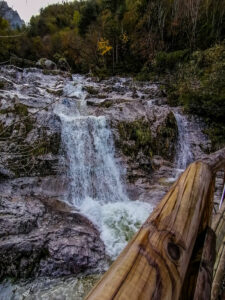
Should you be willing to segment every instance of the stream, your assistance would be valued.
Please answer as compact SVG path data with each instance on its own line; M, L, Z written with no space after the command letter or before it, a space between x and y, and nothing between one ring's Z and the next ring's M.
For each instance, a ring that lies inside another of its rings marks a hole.
M201 145L196 141L205 139L201 132L201 124L190 125L191 121L177 108L169 108L164 100L156 96L149 99L149 89L155 96L158 86L146 84L138 86L131 79L121 78L111 78L108 83L98 83L87 77L79 75L73 75L73 79L64 83L60 82L59 86L64 89L59 101L54 106L54 113L61 121L61 150L65 155L63 163L66 167L66 175L69 182L67 190L62 200L88 218L97 228L104 243L107 256L106 266L100 267L99 273L93 274L84 273L77 277L69 277L55 279L45 278L33 279L12 284L8 280L0 284L0 300L40 300L45 299L74 300L82 300L104 271L108 268L108 264L115 260L127 243L142 225L154 208L155 204L153 200L143 202L138 196L133 200L127 190L126 176L127 172L126 166L122 164L115 145L114 136L111 126L109 114L102 114L100 109L96 108L98 104L110 103L111 99L117 101L132 102L134 98L143 99L140 101L148 101L149 109L157 109L161 106L172 111L177 123L178 133L175 159L169 168L168 183L172 184L181 173L201 152ZM93 90L99 88L107 94L105 102L101 102L103 97L95 98ZM158 188L162 189L161 194L165 194L168 189L168 184L156 184L156 194ZM41 83L38 87L40 90L45 83ZM87 90L92 91L91 99ZM106 90L111 84L113 89ZM189 129L194 126L193 130Z
M68 175L70 179L70 184L68 193L65 198L65 201L77 208L95 224L101 233L101 237L105 245L107 254L114 260L126 245L127 241L131 238L151 212L153 208L151 204L138 201L130 201L126 193L124 185L121 179L121 171L115 159L115 150L112 131L105 116L96 116L88 114L86 108L85 92L81 86L85 86L85 78L77 75L71 84L66 86L65 95L78 95L79 99L76 104L68 99L56 107L55 111L60 117L62 124L62 140L63 144L69 164L69 168Z

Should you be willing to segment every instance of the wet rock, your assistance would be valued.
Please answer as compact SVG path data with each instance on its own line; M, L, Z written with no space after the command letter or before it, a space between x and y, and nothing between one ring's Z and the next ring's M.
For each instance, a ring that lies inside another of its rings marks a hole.
M61 276L75 274L88 269L90 271L97 267L104 259L105 253L104 246L97 231L92 223L64 202L68 188L68 179L65 175L65 161L61 147L61 125L59 117L54 113L54 103L60 100L62 96L62 88L69 77L59 74L53 76L44 73L40 70L34 69L19 70L14 67L4 67L2 73L6 83L0 101L0 151L1 155L0 178L0 280L7 277L18 278L25 278L41 276Z
M59 150L61 138L59 129L56 125L51 126L53 117L45 111L38 114L34 117L28 112L28 107L21 103L17 103L11 108L3 110L0 116L0 138L2 141L0 144L0 151L6 154L2 156L1 162L5 169L8 169L11 174L14 174L14 177L29 176L44 176L56 173L53 171L57 168L58 160L57 154Z
M0 101L0 150L1 154L0 177L0 233L0 270L1 278L8 276L16 277L43 276L58 276L76 273L88 268L93 269L104 260L104 247L94 226L85 218L79 215L72 206L65 204L63 200L68 200L68 188L71 179L67 173L69 161L62 149L61 132L62 124L54 109L60 101L59 107L63 110L69 110L68 116L73 118L78 108L86 115L97 116L106 116L107 124L111 127L115 139L116 153L116 159L122 170L122 179L127 182L127 188L130 199L149 202L156 205L161 199L175 179L174 168L178 130L173 108L167 106L166 101L157 84L141 83L135 82L131 79L113 78L97 82L82 76L83 82L71 82L68 73L52 70L43 70L32 68L22 70L15 67L4 67L1 74L10 84L3 89ZM195 153L194 158L201 154L201 149L207 147L207 142L202 146L202 137L199 130L196 136L195 127L187 126L191 129L188 133ZM87 106L82 103L82 97L87 97ZM95 131L89 125L91 133ZM81 90L86 86L86 91Z
M122 112L120 109L120 116L119 119L115 112L116 120L112 121L116 129L115 136L117 148L121 150L123 154L127 157L129 180L133 181L138 178L136 168L134 170L132 166L135 161L138 165L138 169L142 169L147 177L151 176L155 169L155 166L153 160L154 155L159 155L164 159L172 162L174 160L176 148L176 142L178 133L176 121L170 110L165 107L157 111L158 115L156 115L154 110L147 110L145 105L141 110L141 105L137 103L136 104L137 111L131 111L129 113L125 110L130 106L124 103ZM134 102L132 110L135 106L135 105Z
M56 277L64 275L76 274L87 269L92 269L97 267L98 263L104 259L104 246L100 239L99 234L92 224L86 218L75 212L64 211L57 209L57 202L52 201L51 207L47 206L37 199L28 198L23 200L18 198L0 197L0 280L6 277L23 278L27 278L33 276L51 276Z
M10 89L5 90L0 100L0 141L1 163L1 178L8 178L26 176L45 176L55 174L58 167L59 152L61 140L60 121L58 117L53 114L52 109L51 102L55 101L55 94L46 97L46 91L37 87L24 83L27 73L19 74L15 75L16 70L12 69L11 71L6 70L5 82L10 82ZM34 77L32 71L29 75L33 78L33 83L39 79L36 73ZM14 82L17 83L14 90Z

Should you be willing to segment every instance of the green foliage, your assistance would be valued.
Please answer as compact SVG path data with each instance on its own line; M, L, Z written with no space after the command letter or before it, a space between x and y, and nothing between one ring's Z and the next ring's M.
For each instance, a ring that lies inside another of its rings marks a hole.
M138 80L149 80L162 78L167 80L166 84L169 101L173 105L183 105L186 111L197 114L204 118L209 125L207 131L213 140L215 149L224 143L225 64L225 18L225 0L204 0L196 1L176 0L88 0L82 1L65 2L61 4L55 4L42 9L39 15L31 18L30 23L25 29L25 34L16 39L8 38L0 39L0 61L8 60L13 56L12 62L22 67L32 66L34 62L43 57L49 58L56 62L63 58L68 62L73 72L91 73L102 79L113 74L134 74ZM135 124L135 130L124 127L134 140L149 153L153 152L147 141L151 140L150 133L144 130L144 124ZM7 21L0 17L0 35L14 35L21 32L11 30ZM103 48L99 47L102 41L107 42ZM16 59L15 55L21 59Z
M216 42L221 41L225 38L225 0L215 1L211 0L191 1L179 0L175 1L167 0L111 0L89 0L87 1L75 1L51 5L41 10L40 15L31 18L29 25L24 36L15 40L10 39L0 40L0 55L2 59L8 59L13 54L26 59L35 61L42 57L46 57L53 60L56 54L66 59L74 72L88 72L105 74L122 73L139 73L138 78L150 80L149 72L171 72L184 60L188 59L189 53L197 49L205 49ZM98 50L98 44L100 40L108 41L110 48L106 56L102 57ZM2 34L12 33L5 20L0 19L0 30ZM191 49L190 51L184 49Z
M177 50L179 51L169 52L171 53L161 52L157 53L155 60L155 64L154 67L155 67L157 71L162 72L167 70L171 71L175 70L174 69L180 62L184 62L188 58L189 50Z
M96 20L98 15L98 7L97 3L93 0L92 1L88 0L82 8L81 11L81 15L79 23L79 32L83 37L87 32L88 28L90 24Z
M205 120L208 125L208 129L206 131L213 142L214 151L215 150L225 145L225 120L224 122L225 110L225 45L221 44L218 44L204 51L195 51L190 57L189 61L181 63L179 66L171 77L171 82L167 90L169 96L169 100L172 105L176 104L184 106L186 112L199 115Z
M0 89L4 89L5 84L3 83L5 82L0 81Z
M28 114L28 110L27 106L21 103L18 103L14 105L14 107L15 113L21 116L27 116Z
M135 158L139 151L142 150L144 154L150 157L152 154L152 139L151 130L149 126L149 123L141 119L136 121L127 123L128 122L123 122L119 123L118 128L119 133L122 141L124 141L122 148L123 153L126 155L133 156L131 157ZM126 141L130 141L130 140L134 142L134 144L130 143L126 143Z

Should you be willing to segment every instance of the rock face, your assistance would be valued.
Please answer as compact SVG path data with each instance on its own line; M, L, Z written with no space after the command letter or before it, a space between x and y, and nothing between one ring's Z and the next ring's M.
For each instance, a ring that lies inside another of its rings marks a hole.
M0 16L8 21L12 29L15 29L20 28L24 25L24 21L22 20L21 19L17 11L15 11L11 8L8 5L6 1L0 1Z
M27 86L26 79L22 78L27 76L20 73L15 69L10 71L10 79L0 78L4 89L3 96L1 100L0 113L0 135L1 140L0 149L1 153L6 153L1 157L0 168L0 179L28 176L45 176L55 174L58 167L58 159L57 155L59 151L60 143L60 124L58 119L49 111L48 106L51 102L49 101L54 101L53 97L48 97L48 99L39 99L48 91L40 88L34 84L32 87ZM12 76L18 76L21 82L16 93L10 92L9 88L15 88L15 79L12 79Z
M105 257L104 245L100 238L99 234L91 222L63 202L67 181L63 153L61 149L61 126L59 118L54 114L54 105L60 98L64 82L70 80L67 74L54 76L44 75L41 70L33 69L26 71L13 67L6 67L1 71L0 128L0 151L1 155L0 168L0 280L7 277L26 278L34 276L58 276L76 274L87 269L92 270L102 263Z
M64 202L70 180L67 173L69 161L63 150L61 135L62 124L56 110L58 103L61 108L65 107L71 111L78 106L85 111L85 116L107 116L107 126L111 126L116 148L116 161L120 166L128 194L131 199L157 203L169 188L168 177L175 177L174 172L179 131L173 109L166 105L166 101L157 84L137 83L130 79L114 78L99 82L91 78L83 77L79 84L71 80L70 74L54 70L55 66L43 70L34 68L23 69L10 66L1 68L0 85L0 203L0 280L6 277L25 278L33 276L57 276L73 274L86 270L92 270L105 262L105 250L99 234L93 224ZM203 139L203 145L195 132L196 127L192 128L190 143L193 147L193 159L199 158L208 141Z
M100 241L98 232L88 220L77 213L70 212L68 207L62 207L55 201L51 201L51 206L45 204L37 199L19 199L6 197L0 197L0 280L6 277L23 278L28 278L34 276L52 276L56 277L64 275L76 274L88 268L90 270L97 266L99 262L104 258L104 244Z
M130 199L136 200L149 201L156 204L160 201L177 175L175 170L178 147L178 141L182 135L185 137L184 144L187 142L190 146L192 160L200 158L204 151L209 151L210 147L210 143L206 136L202 133L203 124L193 117L184 116L181 109L169 107L164 94L157 84L141 83L136 82L130 79L118 78L111 78L110 80L102 81L91 85L87 84L86 88L87 94L87 105L91 114L102 115L106 115L113 129L118 158L123 169L127 170L124 175L127 185L127 189ZM185 133L181 135L175 116L179 111L184 121Z

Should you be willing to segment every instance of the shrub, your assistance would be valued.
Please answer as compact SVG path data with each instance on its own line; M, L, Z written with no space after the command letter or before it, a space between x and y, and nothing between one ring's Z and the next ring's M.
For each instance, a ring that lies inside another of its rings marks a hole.
M164 52L160 52L156 55L155 62L155 66L156 70L160 72L164 72L167 70L174 70L174 68L179 64L177 63L183 62L187 60L189 55L189 50L185 49L187 50L181 50L173 52L168 53Z

